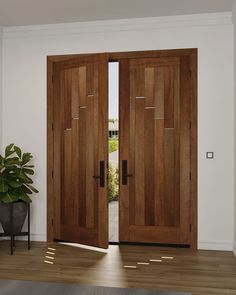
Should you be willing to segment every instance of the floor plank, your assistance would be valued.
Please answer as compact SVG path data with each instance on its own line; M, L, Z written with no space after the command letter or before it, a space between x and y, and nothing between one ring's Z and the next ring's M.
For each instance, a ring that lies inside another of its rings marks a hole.
M193 251L189 249L181 249L165 248L145 246L131 246L125 245L119 246L110 246L109 250L101 252L55 243L51 244L43 243L33 243L31 251L28 251L25 242L17 242L14 256L9 256L9 246L7 241L0 241L0 279L9 279L32 280L65 283L74 283L90 285L117 287L138 288L166 291L190 292L194 295L199 295L236 294L236 260L232 252L210 251ZM56 248L54 265L44 264L46 252L48 247ZM162 260L162 262L152 262L148 265L137 265L137 262L149 262L150 259L155 260ZM137 269L128 269L123 267L124 265L137 266ZM163 259L162 256L173 257L173 259Z

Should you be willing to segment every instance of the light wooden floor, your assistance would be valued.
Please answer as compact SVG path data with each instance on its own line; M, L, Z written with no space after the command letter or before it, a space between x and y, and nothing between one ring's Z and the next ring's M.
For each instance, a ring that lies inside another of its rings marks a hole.
M194 251L186 249L161 248L145 246L111 246L107 253L101 253L89 250L59 244L33 243L31 252L26 250L26 245L22 242L18 242L14 256L10 256L7 241L0 242L0 279L16 279L85 284L90 285L120 287L130 287L171 291L184 291L192 292L193 295L228 294L236 294L236 260L231 252L203 251ZM164 260L160 263L156 262L149 265L139 265L137 269L125 269L122 265L137 265L137 262L145 262L151 259L159 259L163 256L173 256L174 260ZM44 263L44 257L48 246L56 248L55 265L49 265Z

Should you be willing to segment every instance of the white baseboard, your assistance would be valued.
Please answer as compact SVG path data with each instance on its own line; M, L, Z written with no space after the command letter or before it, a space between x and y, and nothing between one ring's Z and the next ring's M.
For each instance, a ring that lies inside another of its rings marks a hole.
M234 242L233 245L233 252L236 258L236 242Z
M44 234L34 234L32 233L30 237L32 242L33 241L43 242L47 241L46 235ZM26 237L21 237L20 239L20 237L17 239L25 240L28 238Z
M46 235L44 234L31 234L30 237L31 241L42 242L46 242L47 240ZM23 240L23 241L27 240L27 236L23 236L21 237L16 237L16 240ZM10 238L6 238L4 239L8 239Z
M42 242L46 242L47 240L46 235L42 234L31 234L30 237L31 241ZM27 240L27 236L23 236L21 237L16 237L16 240L23 240L23 241ZM9 237L2 237L1 240L8 240L11 238Z
M198 244L198 249L201 250L211 250L228 251L233 251L233 242L227 241L199 241Z

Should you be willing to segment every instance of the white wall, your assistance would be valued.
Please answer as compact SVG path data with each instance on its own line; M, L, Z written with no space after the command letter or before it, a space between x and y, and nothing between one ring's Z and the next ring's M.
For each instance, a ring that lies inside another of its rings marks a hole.
M33 221L32 230L35 235L35 239L45 239L46 235L46 55L121 51L146 50L188 48L199 48L199 84L198 88L199 128L199 159L198 163L199 173L198 195L199 199L199 214L198 218L199 236L199 248L232 250L233 240L233 158L233 28L231 14L214 14L177 17L156 18L135 20L110 21L91 23L18 28L7 28L4 33L3 92L3 144L14 142L34 154L37 169L36 184L40 191L33 204ZM207 151L215 151L215 160L206 160L205 155Z
M234 154L234 174L236 171L236 133L235 135L236 129L236 1L233 8L233 14L234 32ZM234 178L234 246L233 248L235 256L236 256L236 182Z

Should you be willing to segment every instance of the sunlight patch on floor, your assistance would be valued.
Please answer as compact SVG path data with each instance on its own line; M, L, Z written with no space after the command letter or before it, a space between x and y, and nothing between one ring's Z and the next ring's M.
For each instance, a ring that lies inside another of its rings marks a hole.
M96 247L84 245L75 243L71 243L59 242L59 244L60 244L73 247L84 249L103 253L108 253L108 249L104 249Z

